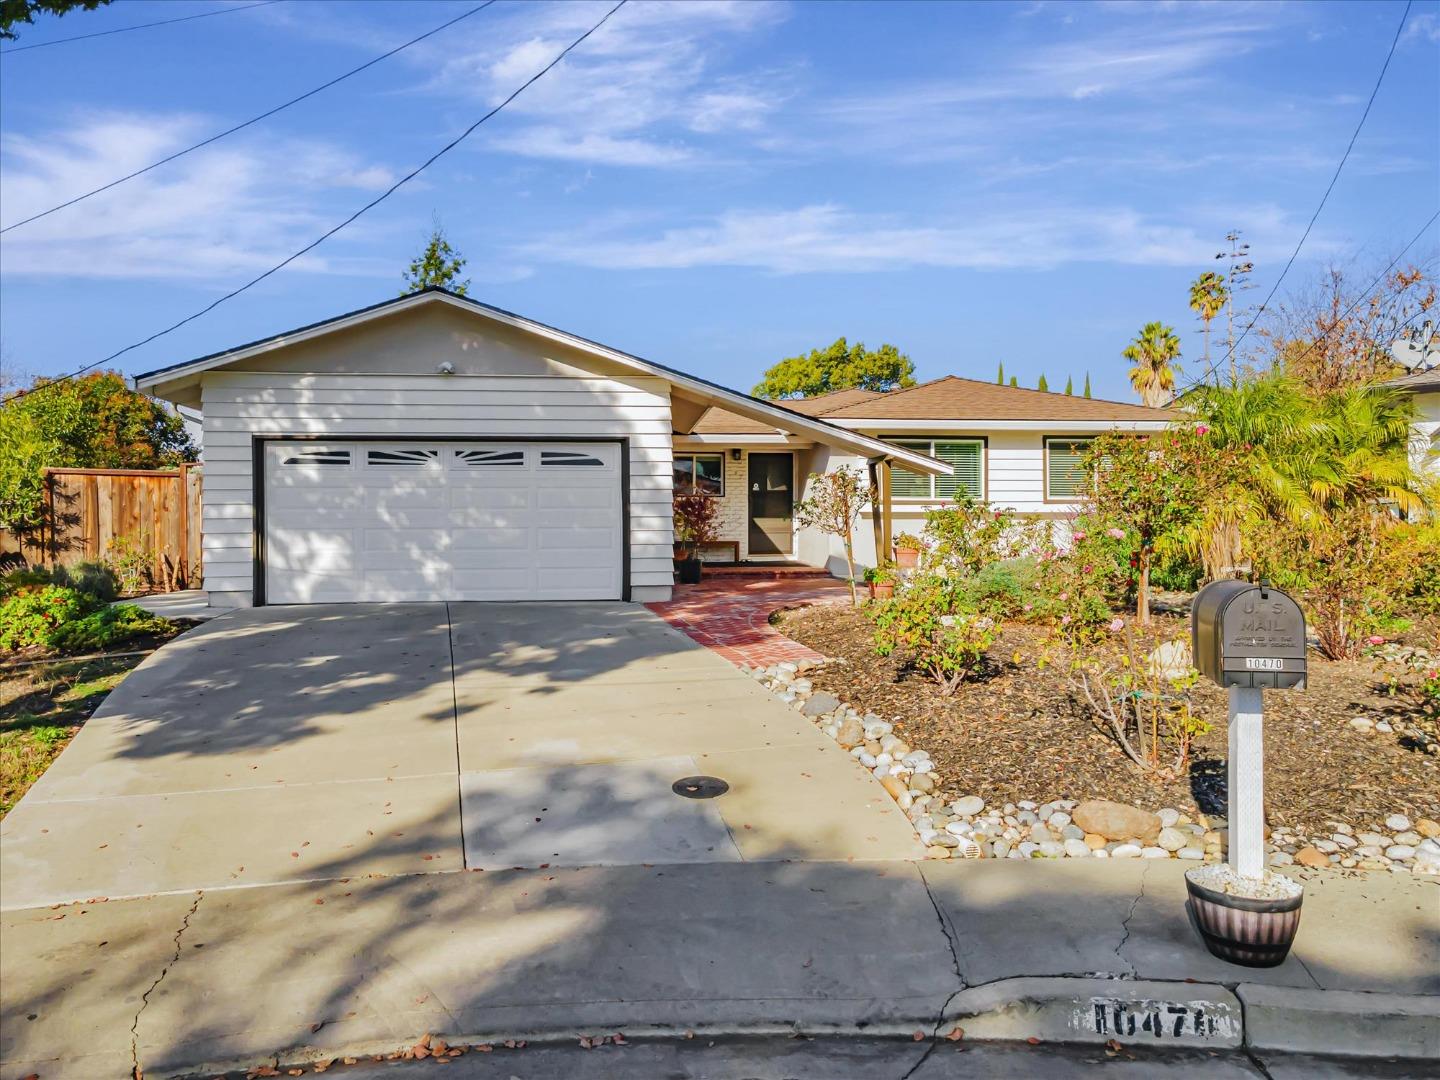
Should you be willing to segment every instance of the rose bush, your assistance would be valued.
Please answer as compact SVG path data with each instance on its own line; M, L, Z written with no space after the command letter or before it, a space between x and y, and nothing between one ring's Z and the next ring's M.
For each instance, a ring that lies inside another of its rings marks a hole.
M875 606L873 615L876 625L875 644L878 655L889 656L898 652L906 665L926 675L938 685L942 694L952 695L961 683L980 669L999 632L995 619L965 606L956 580L933 576L911 580L894 598Z

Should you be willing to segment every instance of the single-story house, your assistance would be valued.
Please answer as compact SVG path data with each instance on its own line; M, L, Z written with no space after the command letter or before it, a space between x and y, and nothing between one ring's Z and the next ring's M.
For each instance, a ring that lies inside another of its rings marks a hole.
M864 567L901 531L918 531L926 509L944 504L959 490L1027 514L1060 518L1074 514L1083 480L1079 464L1086 440L1105 430L1159 431L1172 417L1163 410L948 377L886 394L855 389L782 403L761 400L441 289L431 288L232 349L135 376L135 388L202 414L204 587L213 606L363 601L669 599L673 578L672 496L680 491L719 499L719 541L710 554L747 561L795 562L845 572L839 539L798 527L793 510L811 475L849 466L867 471L880 496L856 529L857 562Z
M753 477L758 486L754 512L779 557L797 550L790 509L801 477L831 458L948 477L954 468L917 447L894 445L858 430L749 396L444 290L431 288L229 350L134 376L135 389L202 413L204 484L202 519L204 586L213 606L363 601L669 599L673 578L672 491L712 475L712 450L676 455L675 448L714 407L773 433L757 445L727 444L719 456L736 492ZM752 543L742 554L766 554Z
M1034 517L1066 519L1078 512L1085 479L1080 462L1090 439L1102 431L1159 431L1175 419L1167 410L947 376L911 388L882 393L852 388L813 398L781 401L786 408L945 462L954 469L948 476L915 470L898 461L877 471L884 498L868 509L854 535L857 562L867 567L876 563L876 538L921 531L926 511L946 504L959 492ZM776 466L751 464L758 455L765 462L778 452L794 453L796 483L809 473L868 465L862 457L716 406L698 421L689 434L675 434L676 479L696 476L695 487L722 499L722 538L737 543L742 559L793 553L799 561L844 574L844 557L839 539L800 529L788 548L750 514L754 485Z

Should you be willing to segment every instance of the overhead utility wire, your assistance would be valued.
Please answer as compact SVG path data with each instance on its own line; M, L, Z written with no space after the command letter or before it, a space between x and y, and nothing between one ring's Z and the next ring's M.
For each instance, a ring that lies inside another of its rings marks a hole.
M243 11L278 3L281 0L261 0L261 2L238 7L228 7L217 10L187 16L64 38L0 50L0 54L7 54L36 49L83 40L106 36Z
M1211 374L1233 356L1265 311L1297 257L1334 188L1373 106L1399 42L1414 0L1408 0L1386 57L1361 117L1317 207L1275 284L1235 342L1220 361L1208 365L1206 370L1183 389L1188 389L1208 379Z
M1304 359L1322 343L1328 340L1342 322L1363 303L1370 293L1390 272L1409 250L1440 217L1440 210L1437 210L1382 272L1366 287L1352 304L1335 319L1329 330L1313 341L1295 358L1294 362ZM1397 333L1411 322L1414 317L1397 327ZM1424 314L1423 310L1415 314Z
M371 67L473 15L493 4L497 0L486 1L439 26L392 49L302 94L208 138L169 155L133 172L36 214L0 228L0 235L45 217L119 185L226 137L299 103Z
M416 168L396 182L383 193L363 206L337 225L269 269L201 309L166 328L100 359L40 385L19 391L6 400L13 401L76 377L160 338L201 317L225 302L239 295L314 249L379 204L462 142L483 124L501 111L563 60L572 51L603 26L629 0L620 0L602 18L568 45L539 71Z

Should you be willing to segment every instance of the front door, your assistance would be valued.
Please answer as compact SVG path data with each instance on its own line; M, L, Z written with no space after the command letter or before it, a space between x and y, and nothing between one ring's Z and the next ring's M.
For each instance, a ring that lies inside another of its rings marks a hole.
M789 453L751 453L748 460L749 516L749 551L751 555L792 554L793 488L793 455Z

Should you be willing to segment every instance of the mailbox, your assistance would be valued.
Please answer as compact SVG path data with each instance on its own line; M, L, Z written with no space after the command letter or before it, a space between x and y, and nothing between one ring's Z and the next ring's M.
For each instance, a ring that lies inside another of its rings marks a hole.
M1193 598L1191 615L1193 656L1196 669L1223 687L1262 688L1304 688L1306 679L1306 637L1304 617L1299 605L1287 594L1275 588L1234 580L1219 580L1207 585Z

